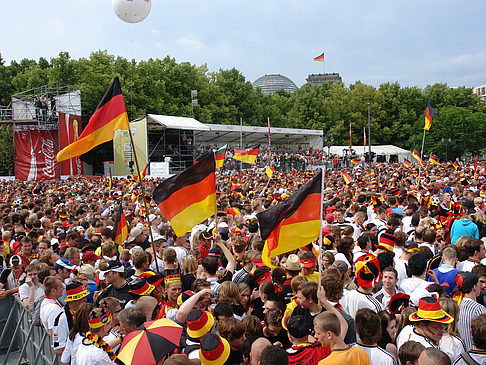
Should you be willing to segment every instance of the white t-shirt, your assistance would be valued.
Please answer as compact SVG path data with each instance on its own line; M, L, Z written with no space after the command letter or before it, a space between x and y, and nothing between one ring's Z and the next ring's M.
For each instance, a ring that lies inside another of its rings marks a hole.
M54 320L53 329L52 327L53 346L55 350L64 348L68 339L69 335L69 327L66 315L63 309L59 317Z
M73 342L69 339L67 340L66 345L61 357L61 362L64 363L70 363L70 365L76 365L77 363L76 358L77 360L77 351L81 342L83 338L83 336L82 336L78 333L75 337Z
M411 325L406 325L400 332L396 340L397 350L406 342L411 341L415 341L421 343L424 347L429 347L440 348L434 344L431 340L420 334L415 331L415 327Z
M418 306L420 299L424 297L430 297L431 293L426 289L431 283L428 282L422 279L416 278L409 278L399 282L398 286L400 291L404 292L406 294L410 295L410 301L414 306Z
M358 310L364 308L368 308L376 312L378 312L384 309L382 304L378 300L374 298L372 294L366 294L362 293L357 290L350 290L347 294L343 299L343 306L345 311L354 319Z
M82 341L78 348L76 362L77 360L77 365L113 365L114 363L109 357L107 353L103 350L99 348L92 344L86 345Z
M18 294L21 301L28 298L29 297L30 287L27 283L23 283L19 288ZM43 287L40 283L39 286L35 286L34 289L34 296L31 302L34 302L40 298L44 296L44 292Z
M41 303L40 312L40 320L44 327L48 332L53 329L55 319L63 310L62 306L57 300L48 298L45 297Z
M374 365L397 365L396 359L395 359L394 355L378 346L369 346L357 343L352 346L361 348L366 351L370 360L370 363Z

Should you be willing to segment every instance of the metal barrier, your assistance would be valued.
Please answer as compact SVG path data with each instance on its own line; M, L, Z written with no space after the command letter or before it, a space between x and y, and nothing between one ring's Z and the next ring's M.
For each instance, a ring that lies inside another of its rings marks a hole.
M0 363L4 365L8 363L11 364L17 361L16 364L46 365L60 364L58 357L55 354L50 337L48 333L43 326L33 325L32 315L27 307L25 307L17 296L12 295L0 301L0 328L2 328L0 339L0 352L2 355L0 358Z

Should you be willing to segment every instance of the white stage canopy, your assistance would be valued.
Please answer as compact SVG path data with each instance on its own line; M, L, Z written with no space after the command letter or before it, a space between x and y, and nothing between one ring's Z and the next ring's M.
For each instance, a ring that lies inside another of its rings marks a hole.
M392 145L372 145L370 150L378 156L385 156L388 163L390 156L396 155L398 158L398 162L403 162L404 159L411 161L412 156L411 151L403 149L399 147ZM345 153L349 153L349 146L330 146L330 154L336 154L340 156L344 155L345 151L348 151ZM353 150L360 156L364 154L363 150L363 146L353 146ZM365 152L369 152L369 148L367 145ZM327 146L325 150L327 153Z

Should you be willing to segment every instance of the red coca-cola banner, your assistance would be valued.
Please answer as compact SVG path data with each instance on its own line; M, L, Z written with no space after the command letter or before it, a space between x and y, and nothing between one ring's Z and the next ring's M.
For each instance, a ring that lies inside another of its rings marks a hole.
M15 167L15 178L25 180L36 180L60 178L60 164L56 161L58 134L57 130L43 130L33 129L35 130L14 131Z
M78 139L80 133L81 127L81 116L59 112L58 117L59 115L59 148L60 150L64 148ZM70 159L61 162L61 175L80 176L83 174L82 162L78 157Z

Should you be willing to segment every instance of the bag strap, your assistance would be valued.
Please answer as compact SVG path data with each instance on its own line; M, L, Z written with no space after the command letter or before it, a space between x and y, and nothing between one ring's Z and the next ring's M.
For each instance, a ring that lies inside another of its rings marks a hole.
M481 365L475 361L470 355L468 352L462 352L460 356L461 356L468 365Z

